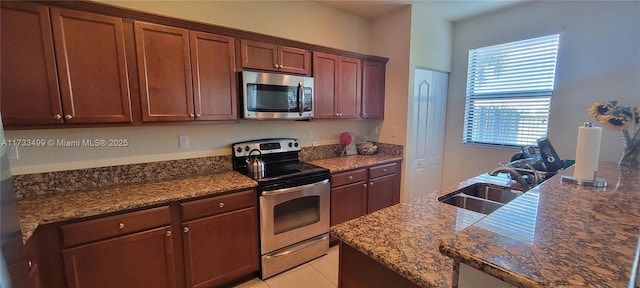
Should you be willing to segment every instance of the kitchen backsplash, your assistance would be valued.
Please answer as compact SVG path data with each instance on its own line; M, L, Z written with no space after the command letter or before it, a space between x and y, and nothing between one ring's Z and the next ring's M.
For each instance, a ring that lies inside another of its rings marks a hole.
M226 171L231 169L231 155L218 156L134 164L52 172L18 175L12 176L17 200L39 195L57 193L92 190L118 185L143 183L153 181L174 179ZM300 160L307 161L326 158L338 157L342 151L342 147L337 144L312 147L303 147L300 153ZM402 156L404 146L400 145L378 143L379 153Z

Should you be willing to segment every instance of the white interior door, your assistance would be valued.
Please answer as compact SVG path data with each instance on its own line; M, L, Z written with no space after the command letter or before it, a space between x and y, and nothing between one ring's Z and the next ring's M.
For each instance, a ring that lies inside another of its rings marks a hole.
M409 138L414 142L408 145L414 149L410 155L412 155L411 187L409 187L409 198L411 199L440 189L441 183L443 162L445 121L448 75L444 73L417 68L415 72L413 107L413 137Z

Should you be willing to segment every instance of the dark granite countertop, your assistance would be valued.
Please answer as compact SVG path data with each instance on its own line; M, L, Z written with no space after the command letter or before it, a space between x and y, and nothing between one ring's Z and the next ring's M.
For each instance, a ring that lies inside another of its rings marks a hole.
M388 154L378 153L380 154L368 155L355 155L322 159L316 160L306 161L312 164L323 167L329 169L333 173L370 166L380 164L388 163L397 161L402 160L402 156L397 156Z
M97 188L86 191L71 191L43 194L31 193L36 195L17 200L23 239L26 243L38 226L46 224L136 209L199 197L212 195L237 190L253 188L257 186L257 182L250 178L237 172L226 170L199 176L183 177L179 179L154 181L138 184L121 184L104 188ZM334 172L358 168L371 165L386 163L403 158L382 153L375 155L358 155L309 161ZM109 173L105 173L100 176L100 181L109 181Z
M173 180L166 180L149 183L139 184L119 185L114 187L78 192L69 192L41 195L27 198L17 201L23 238L25 242L29 239L36 228L40 225L122 211L139 208L192 198L217 194L230 191L244 189L251 189L257 186L256 182L252 179L234 171L228 171Z
M640 169L618 168L615 163L600 163L598 174L609 182L607 188L584 187L561 181L559 174L451 238L443 242L442 249L444 253L497 278L521 287L628 287L639 235L640 221ZM570 168L563 174L572 175L574 168Z
M490 182L503 185L505 179L484 174L406 203L402 203L332 227L331 232L336 237L422 287L451 287L453 282L454 258L486 273L520 287L627 287L632 268L640 224L640 171L636 169L620 169L613 163L600 163L599 175L608 180L610 186L604 189L578 186L561 181L561 174L557 175L487 216L438 202L437 197L476 182ZM572 168L561 173L572 174Z

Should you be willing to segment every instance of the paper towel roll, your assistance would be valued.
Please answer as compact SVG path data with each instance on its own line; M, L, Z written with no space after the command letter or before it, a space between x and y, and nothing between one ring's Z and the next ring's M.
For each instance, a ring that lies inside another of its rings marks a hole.
M581 180L592 180L594 177L594 173L598 168L599 157L602 128L600 127L588 127L587 125L579 127L577 142L574 171L574 179Z

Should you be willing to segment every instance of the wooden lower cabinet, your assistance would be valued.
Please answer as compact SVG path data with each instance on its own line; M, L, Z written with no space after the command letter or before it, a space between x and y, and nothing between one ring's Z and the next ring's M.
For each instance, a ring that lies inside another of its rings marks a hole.
M400 161L391 163L378 165L342 172L332 174L331 179L331 227L338 224L399 203L400 193Z
M345 288L376 287L392 287L415 288L420 287L396 272L381 264L377 261L346 244L342 242L340 244L339 269L339 279L338 287Z
M67 286L71 288L89 287L93 288L124 287L175 287L175 267L173 253L172 237L169 226L97 242L63 250L63 255Z
M395 174L394 174L372 179L369 182L367 202L367 214L399 203L399 193L396 193L396 187L399 187L399 176Z
M183 235L186 279L187 287L216 287L230 282L259 270L258 258L257 214L255 206L183 223Z
M257 198L255 188L202 199L168 204L164 206L123 213L70 223L45 225L34 232L28 243L29 259L20 263L24 281L18 287L40 287L97 288L128 287L132 288L195 287L224 287L254 275L259 269Z
M365 215L367 212L367 186L366 182L360 182L331 189L331 226Z

